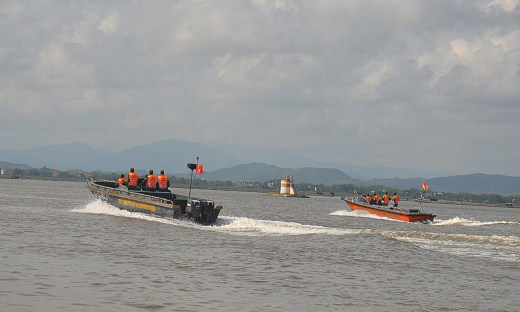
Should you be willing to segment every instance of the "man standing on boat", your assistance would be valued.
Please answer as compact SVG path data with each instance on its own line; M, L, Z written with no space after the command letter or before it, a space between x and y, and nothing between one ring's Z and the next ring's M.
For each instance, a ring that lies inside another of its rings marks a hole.
M139 178L137 174L135 173L134 172L134 168L132 167L130 168L130 172L128 175L127 180L127 184L128 190L136 190L137 188L138 178Z
M396 193L395 191L394 194L394 195L392 199L394 204L393 206L396 207L398 207L399 199L399 198Z
M126 185L126 181L127 181L125 178L123 173L121 173L117 183L116 182L116 187L118 187L122 185Z
M153 174L153 170L151 169L150 168L148 176L144 179L143 183L146 187L148 191L156 191L157 189L157 176L156 178Z
M170 182L167 176L164 175L164 170L162 170L160 171L160 175L157 179L158 183L159 191L167 191L170 186Z
M368 204L372 204L373 202L373 201L369 194L367 194L365 198Z
M377 193L374 193L374 198L373 196L374 202L374 204L377 205L381 205L379 195L378 197Z
M385 192L385 194L383 196L383 204L384 206L388 206L390 198L388 194L387 193L389 192Z

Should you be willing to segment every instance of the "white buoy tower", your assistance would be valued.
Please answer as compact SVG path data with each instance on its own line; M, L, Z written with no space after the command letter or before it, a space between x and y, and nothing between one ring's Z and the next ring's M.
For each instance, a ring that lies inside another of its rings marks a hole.
M281 181L281 185L280 194L283 195L288 195L291 193L292 185L292 176L288 176L287 173L284 177L283 175Z
M280 195L287 195L294 196L298 196L293 184L293 176L290 176L286 174L287 175L282 176L281 183Z
M275 194L271 193L265 194L263 195L276 196L289 197L293 197L310 198L304 194L300 195L297 192L294 187L293 180L293 176L290 176L287 174L283 176L282 177L281 181L280 194Z

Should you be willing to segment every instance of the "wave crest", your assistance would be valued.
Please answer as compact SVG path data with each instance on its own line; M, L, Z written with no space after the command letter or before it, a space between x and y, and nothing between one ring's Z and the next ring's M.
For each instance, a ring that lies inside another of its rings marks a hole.
M518 222L502 221L486 221L484 222L473 219L475 218L468 219L460 217L455 217L448 220L446 220L436 219L433 224L433 225L442 226L485 226L501 224L519 224Z

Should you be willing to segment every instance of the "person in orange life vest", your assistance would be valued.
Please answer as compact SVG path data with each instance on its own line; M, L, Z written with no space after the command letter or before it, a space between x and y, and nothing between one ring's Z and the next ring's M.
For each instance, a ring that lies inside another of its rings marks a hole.
M368 204L369 203L370 204L372 200L372 199L368 193L365 198Z
M387 193L389 192L385 192L385 194L383 196L383 205L388 206L388 205L390 198L388 194Z
M375 192L374 195L374 204L379 205L380 205L380 202L379 197Z
M399 198L396 194L396 192L394 192L394 195L392 199L394 204L394 207L397 207L399 202Z
M157 176L156 178L153 174L153 170L151 169L150 168L148 176L144 179L142 184L144 184L145 185L147 190L150 191L156 191L157 189Z
M126 180L123 173L121 173L117 183L116 182L116 187L119 187L121 185L126 185Z
M170 182L168 178L164 174L164 170L161 170L160 172L160 176L157 178L159 191L160 190L163 191L168 189L170 186Z
M139 176L135 173L134 172L134 168L132 167L130 168L130 172L127 176L127 181L126 181L128 189L129 190L136 190Z

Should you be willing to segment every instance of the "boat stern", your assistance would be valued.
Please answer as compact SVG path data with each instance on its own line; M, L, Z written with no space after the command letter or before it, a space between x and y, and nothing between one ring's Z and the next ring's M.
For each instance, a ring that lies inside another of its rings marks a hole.
M186 212L188 219L192 219L205 225L211 224L215 222L219 214L222 207L221 205L215 205L214 201L208 200L192 199L188 199L186 207Z

